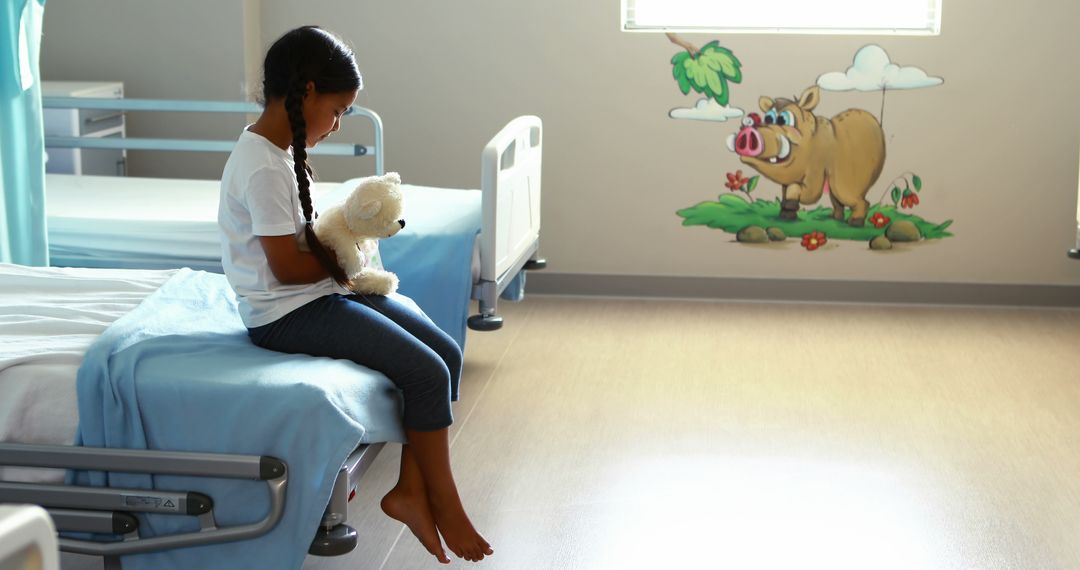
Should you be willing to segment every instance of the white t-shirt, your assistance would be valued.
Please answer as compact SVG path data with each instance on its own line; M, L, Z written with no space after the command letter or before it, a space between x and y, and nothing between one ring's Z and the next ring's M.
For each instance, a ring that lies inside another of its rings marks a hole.
M227 278L238 297L240 314L245 325L250 329L271 323L312 300L339 291L337 285L329 278L311 284L282 284L273 274L257 236L303 235L304 222L300 206L292 156L262 136L245 129L227 161L222 176L218 218L222 247L222 264Z

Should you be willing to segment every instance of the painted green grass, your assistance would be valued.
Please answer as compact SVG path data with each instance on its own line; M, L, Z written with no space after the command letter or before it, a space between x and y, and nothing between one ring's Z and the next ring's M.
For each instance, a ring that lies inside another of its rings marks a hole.
M877 228L868 222L875 212L879 212L891 219L890 223L906 219L916 225L925 239L935 239L953 236L946 230L952 223L952 219L939 224L929 222L918 216L898 211L893 205L877 205L870 208L865 226L860 228L849 226L846 222L832 219L832 208L822 207L812 210L799 210L797 220L783 220L779 218L780 208L779 201L756 200L753 204L734 194L726 194L719 197L718 201L700 203L694 206L678 210L677 214L684 218L683 226L703 225L733 234L749 226L759 226L763 228L776 227L781 229L790 237L802 236L813 231L824 232L829 239L858 240L869 240L885 233L886 227Z

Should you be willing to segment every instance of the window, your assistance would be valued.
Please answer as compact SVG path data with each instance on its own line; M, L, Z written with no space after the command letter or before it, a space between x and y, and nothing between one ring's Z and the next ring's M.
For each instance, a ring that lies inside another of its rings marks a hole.
M682 31L736 33L800 33L937 35L940 31L941 0L771 0L765 2L710 0L622 0L622 30L627 31Z

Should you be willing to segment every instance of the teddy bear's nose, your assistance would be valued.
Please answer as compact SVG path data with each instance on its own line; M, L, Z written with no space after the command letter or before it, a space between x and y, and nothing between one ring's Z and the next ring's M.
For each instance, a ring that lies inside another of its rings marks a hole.
M404 228L406 224L404 219L399 219L398 222L399 223L401 228L403 229Z

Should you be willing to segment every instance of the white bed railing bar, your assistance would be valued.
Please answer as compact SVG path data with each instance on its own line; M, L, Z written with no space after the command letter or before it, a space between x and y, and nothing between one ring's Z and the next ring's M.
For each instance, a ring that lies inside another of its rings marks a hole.
M198 139L169 139L125 137L121 138L93 138L47 135L44 140L47 147L54 148L122 149L131 150L218 152L231 152L236 142ZM339 156L376 156L376 151L370 147L341 143L323 143L309 150L309 154Z
M256 114L262 112L262 107L256 103L239 101L189 100L144 99L134 98L96 98L43 96L43 108L83 109L137 111L235 113Z
M57 109L85 109L150 112L186 112L252 114L262 112L262 107L255 103L231 101L132 99L119 98L42 97L43 107ZM190 139L75 137L45 136L45 147L175 151L220 152L230 152L236 141ZM352 106L344 116L363 117L372 122L374 141L371 145L339 143L323 143L309 150L310 154L323 155L372 157L375 161L376 175L383 175L384 169L383 123L378 114L371 110L360 106Z

